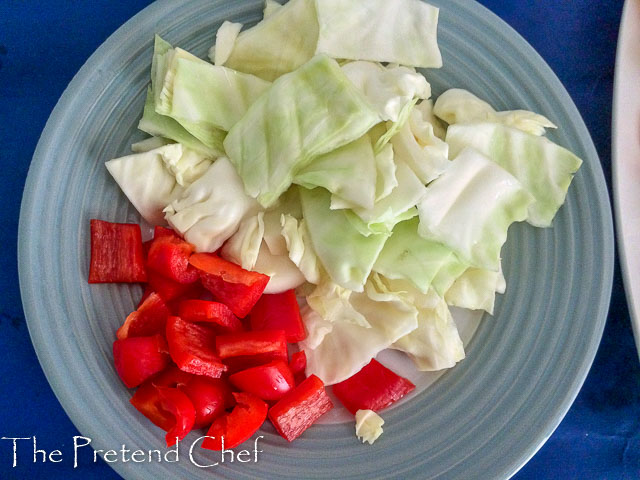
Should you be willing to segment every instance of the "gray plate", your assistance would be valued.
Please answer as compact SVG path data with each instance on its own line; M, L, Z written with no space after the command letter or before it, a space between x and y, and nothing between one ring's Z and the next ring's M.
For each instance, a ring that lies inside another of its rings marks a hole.
M385 433L374 446L362 445L354 438L353 424L315 426L290 445L267 424L262 428L261 453L257 463L227 463L206 469L196 468L188 459L188 445L198 437L194 432L183 441L180 462L113 463L113 467L126 478L209 478L213 474L226 478L415 478L486 479L510 477L536 452L562 419L581 387L600 341L608 307L613 271L613 232L608 196L599 160L583 121L563 86L540 57L517 33L481 6L468 0L432 1L441 8L440 42L444 57L444 69L426 72L436 94L449 86L468 88L498 108L525 108L544 114L561 128L549 137L585 159L552 229L535 229L527 225L513 226L503 254L508 290L497 302L496 317L486 317L468 348L468 357L421 394L385 414ZM23 198L19 231L19 270L23 303L33 344L52 388L77 428L99 448L153 449L162 445L163 434L135 411L128 401L131 394L120 382L112 365L111 347L116 330L141 295L141 288L122 285L88 285L89 218L135 223L140 219L103 168L104 161L124 154L135 137L149 75L153 36L157 32L170 41L203 57L223 19L251 23L261 18L262 1L164 0L154 3L121 27L93 54L68 87L48 121L33 158ZM212 463L218 457L212 452L196 452L195 461Z

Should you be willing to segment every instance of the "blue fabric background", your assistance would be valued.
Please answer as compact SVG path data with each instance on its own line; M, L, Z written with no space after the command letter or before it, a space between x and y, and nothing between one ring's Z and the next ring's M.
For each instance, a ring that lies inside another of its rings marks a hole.
M2 204L0 211L0 300L0 437L37 437L39 448L69 451L73 436L79 434L62 409L44 377L30 341L22 309L18 282L16 252L18 218L23 186L34 149L48 116L71 78L96 48L125 21L151 2L147 0L1 0L0 5L0 197ZM560 426L538 453L514 478L519 479L640 479L640 367L633 341L620 271L616 268L610 312L602 343L590 373L576 401ZM611 190L611 107L616 44L623 0L480 0L483 4L501 17L525 37L550 65L564 84L578 107L593 137ZM41 478L58 479L118 477L105 462L93 463L88 451L76 469L67 454L63 463L33 463L28 446L23 443L18 456L18 467L11 468L11 441L2 440L0 444L0 478Z

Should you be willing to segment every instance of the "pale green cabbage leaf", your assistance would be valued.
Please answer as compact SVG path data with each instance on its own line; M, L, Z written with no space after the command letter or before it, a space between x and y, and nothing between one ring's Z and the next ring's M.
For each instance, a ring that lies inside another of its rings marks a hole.
M198 252L214 252L229 238L235 233L243 219L256 213L261 209L254 199L245 194L242 182L229 160L225 157L220 157L212 164L204 174L187 188L180 197L170 203L165 209L165 217L169 224L189 242L193 244Z
M508 227L511 223L524 220L527 216L527 210L533 199L526 191L517 179L482 154L471 149L466 149L453 160L447 170L426 188L426 193L418 205L420 222L417 232L424 238L441 243L449 247L463 260L474 266L498 272L500 264L500 250L506 239Z
M419 0L315 0L319 30L316 53L323 53L335 58L395 63L407 66L433 68L442 67L442 59L437 42L437 29L439 9Z
M491 105L465 89L449 89L438 97L433 110L434 114L449 124L488 122L500 123L538 136L544 135L546 128L557 128L555 124L545 117L534 112L523 110L518 110L497 112Z
M288 189L296 173L318 156L336 149L362 136L374 125L379 122L379 117L362 95L344 75L335 61L325 56L317 56L294 72L284 75L274 82L271 88L254 103L245 115L229 132L224 142L225 150L244 182L247 193L258 200L265 207L272 205L283 192Z
M527 221L534 226L543 227L550 226L555 215L564 202L573 177L583 162L575 154L543 137L530 134L496 123L455 124L448 128L446 139L450 147L450 155L454 156L467 147L471 147L485 155L518 179L525 189L536 199L529 207Z

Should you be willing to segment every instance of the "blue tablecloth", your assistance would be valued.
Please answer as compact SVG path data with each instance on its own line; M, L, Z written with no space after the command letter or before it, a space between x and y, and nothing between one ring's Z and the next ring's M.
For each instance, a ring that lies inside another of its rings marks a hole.
M0 296L0 437L37 437L38 448L68 450L73 437L79 434L62 409L44 377L30 341L21 304L17 271L16 250L18 218L23 186L34 149L48 116L71 78L96 48L125 21L151 2L147 0L20 0L1 0L0 5L0 202L0 246ZM640 479L640 367L634 345L620 271L616 267L610 311L602 343L586 382L570 411L554 434L526 466L516 475L515 479ZM611 112L615 51L623 0L480 0L483 4L501 17L527 39L552 67L575 101L593 137L611 191ZM57 463L34 463L29 449L19 451L18 466L12 469L12 446L10 440L0 440L0 478L119 478L104 462L82 462L75 470L70 459Z

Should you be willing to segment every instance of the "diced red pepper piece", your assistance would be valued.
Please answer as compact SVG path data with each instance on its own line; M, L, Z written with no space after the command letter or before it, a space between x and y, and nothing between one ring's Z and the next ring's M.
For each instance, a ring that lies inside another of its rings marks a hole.
M160 406L163 410L170 413L174 418L173 424L167 432L165 439L168 447L174 446L177 440L182 440L193 428L196 416L195 408L187 394L176 388L155 386L158 393Z
M187 322L178 317L168 317L166 329L166 335L171 357L176 364L181 370L198 375L205 375L218 379L227 368L221 361L216 353L215 344L216 332L207 326Z
M195 409L196 418L193 428L200 428L209 426L218 417L226 413L226 409L232 407L235 403L230 386L224 379L216 379L203 376L195 376L185 385L179 387L191 400Z
M289 364L289 366L294 376L295 381L296 385L300 384L306 377L305 373L306 369L307 359L304 350L302 350L292 354Z
M311 375L299 385L289 392L273 406L270 409L268 414L269 418L280 435L290 442L299 436L321 416L332 408L333 404L325 390L323 382L316 375Z
M172 364L167 368L149 379L148 382L152 382L155 386L172 387L180 387L185 385L197 376L179 369L177 366Z
M150 336L159 333L164 334L165 330L166 320L170 314L169 310L159 295L154 292L150 294L144 302L139 306L137 310L128 315L123 325L117 331L117 338L122 339L132 337Z
M225 260L214 254L206 253L197 253L190 256L189 262L199 270L203 286L213 294L215 298L229 307L237 317L243 318L249 313L262 294L269 280L269 276L256 272L248 271L233 263Z
M136 390L130 401L132 405L155 425L166 431L171 429L175 422L175 417L169 412L163 409L160 404L160 400L156 386L153 383L153 379L148 379Z
M195 376L179 369L174 365L168 366L168 368L146 380L136 391L130 401L133 406L156 425L166 431L170 430L175 423L175 417L169 412L162 408L156 386L176 388L187 384Z
M196 248L193 245L185 241L174 235L162 234L154 239L150 247L147 259L147 267L152 270L170 279L182 284L187 284L195 282L200 278L198 272L189 262L189 258Z
M241 444L252 436L260 427L264 422L267 416L268 409L268 405L263 401L252 394L233 392L236 401L236 405L231 413L225 415L215 420L208 431L206 436L214 438L206 438L202 444L202 448L213 450L231 449Z
M293 374L285 362L279 360L270 363L251 368L235 373L229 377L229 381L236 387L242 391L253 394L266 401L275 401L280 399L295 386Z
M353 376L333 386L333 391L336 396L353 415L360 409L368 409L377 412L389 406L413 390L415 386L412 382L398 375L372 358L372 361Z
M259 331L243 332L225 335L219 335L216 339L216 347L218 354L225 364L229 367L230 371L236 371L259 365L277 360L287 361L287 346L284 331L280 330L265 330Z
M191 322L205 322L217 325L227 332L238 332L245 329L240 321L226 305L218 302L195 299L191 300L185 300L181 302L178 307L178 314L183 320Z
M295 292L294 290L289 290L278 294L263 294L250 312L250 324L252 330L285 330L287 343L295 343L303 340L307 337L302 320Z
M136 309L140 307L144 302L154 291L149 285L146 285L141 298L136 308Z
M177 238L181 238L179 236L173 229L161 226L155 226L154 229L154 239L164 236L173 236Z
M162 299L166 302L182 297L189 296L195 296L201 292L202 292L202 287L198 283L182 284L163 276L152 270L148 270L148 282L150 287L161 296Z
M91 226L91 257L88 283L129 282L145 282L147 278L145 269L140 227L136 224L114 223L93 219L89 222Z
M170 357L168 353L167 343L161 334L145 337L131 337L120 340L116 340L113 345L113 351L115 367L117 372L122 380L129 389L139 385L148 378L161 371L169 365L170 361Z

